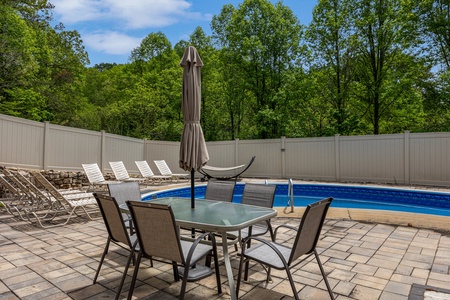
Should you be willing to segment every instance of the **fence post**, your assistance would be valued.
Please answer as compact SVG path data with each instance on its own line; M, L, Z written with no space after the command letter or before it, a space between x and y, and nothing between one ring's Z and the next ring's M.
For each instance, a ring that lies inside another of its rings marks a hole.
M100 156L100 162L101 166L100 167L103 174L104 170L104 168L105 160L104 162L105 156L104 154L105 150L105 131L103 130L101 130L101 139Z
M44 128L43 147L43 157L42 168L43 170L47 170L48 160L48 152L49 146L48 148L49 132L50 123L49 121L45 121L44 124Z
M286 152L285 143L286 138L287 137L283 136L281 138L281 172L282 172L281 176L282 178L286 178L286 157L285 150Z
M143 155L142 159L145 160L146 160L147 146L147 138L144 138L143 141L144 142L143 149Z
M410 183L410 136L410 131L406 130L404 133L404 184L409 185Z
M336 182L340 182L340 150L339 139L340 135L339 134L335 134L335 178Z
M239 165L239 139L235 139L235 160L234 165Z

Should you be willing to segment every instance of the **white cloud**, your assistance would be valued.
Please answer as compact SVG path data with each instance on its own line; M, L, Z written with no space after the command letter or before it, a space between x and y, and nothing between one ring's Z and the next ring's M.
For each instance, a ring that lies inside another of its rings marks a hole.
M161 27L173 24L183 19L195 19L202 18L201 13L188 12L192 4L185 0L132 0L128 1L120 0L53 0L52 2L55 6L55 12L63 23L74 24L80 22L92 21L95 22L114 22L111 26L135 29L151 27Z
M64 22L62 23L72 24L84 21L89 21L96 20L104 18L105 14L102 4L105 5L101 1L85 0L55 0L51 2L55 6L54 11L58 17L59 21Z
M108 31L103 32L98 32L90 34L83 35L83 40L87 46L95 50L106 54L119 55L126 55L130 54L133 49L140 45L142 37L138 38L129 36L118 32Z

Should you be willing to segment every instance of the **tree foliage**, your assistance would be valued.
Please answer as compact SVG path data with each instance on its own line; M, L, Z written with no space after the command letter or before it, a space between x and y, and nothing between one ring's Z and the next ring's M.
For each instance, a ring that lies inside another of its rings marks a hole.
M267 0L245 0L237 6L226 4L211 20L211 37L199 26L188 38L173 45L163 32L150 32L130 54L128 64L101 63L89 68L89 58L79 32L65 30L64 25L50 26L53 6L47 1L5 0L0 6L0 113L36 120L141 138L176 141L180 139L182 126L181 101L182 69L179 64L185 48L189 45L196 46L204 64L202 71L202 110L201 121L206 141L237 139L299 137L364 134L395 133L405 131L450 131L450 103L450 47L449 0L319 0L313 12L312 22L304 27L283 2L273 3Z

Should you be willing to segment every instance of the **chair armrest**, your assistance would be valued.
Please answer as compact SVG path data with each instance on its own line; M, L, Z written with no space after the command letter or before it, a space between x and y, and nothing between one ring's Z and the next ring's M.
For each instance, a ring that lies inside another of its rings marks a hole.
M280 259L287 271L288 267L289 269L287 262L282 254L279 249L278 249L274 246L274 242L268 241L264 239L259 237L250 236L248 237L243 239L241 243L241 251L240 256L245 256L246 245L248 245L248 241L253 240L259 241L272 249ZM270 261L266 263L270 264Z
M274 236L273 238L275 242L276 238L277 232L279 228L285 228L296 231L297 233L298 229L298 228L288 225L282 224L284 225L281 225L275 228L274 232Z
M205 232L195 239L189 251L185 261L186 265L186 268L191 267L191 265L196 263L196 261L192 262L191 259L196 247L197 247L198 244L205 240L206 237L209 237L209 241L211 242L212 250L216 249L216 243L214 235L210 232Z

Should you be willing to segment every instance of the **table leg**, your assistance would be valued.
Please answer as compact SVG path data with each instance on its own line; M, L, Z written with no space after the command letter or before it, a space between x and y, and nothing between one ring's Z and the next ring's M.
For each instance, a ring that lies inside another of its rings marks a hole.
M227 234L225 231L223 234L222 232L222 237L223 253L225 265L226 268L229 285L231 298L233 300L237 300L235 283L231 265L230 258L228 251Z

